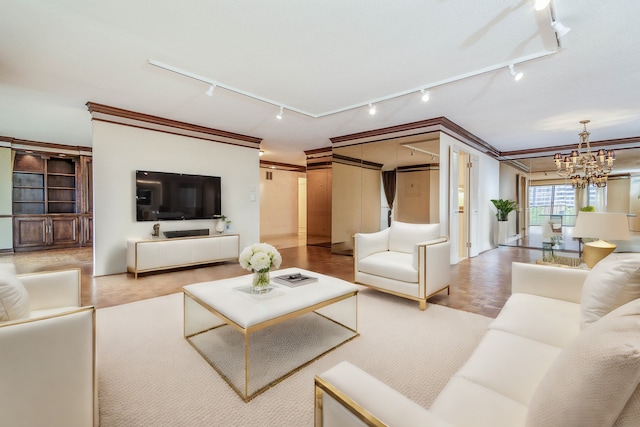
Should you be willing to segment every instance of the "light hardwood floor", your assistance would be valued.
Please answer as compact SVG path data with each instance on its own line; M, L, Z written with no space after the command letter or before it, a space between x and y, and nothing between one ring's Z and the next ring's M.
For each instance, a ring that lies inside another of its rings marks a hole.
M70 268L80 268L82 272L82 304L101 308L179 292L184 285L247 274L235 261L194 268L172 270L168 272L141 274L137 280L130 274L121 274L93 277L92 268L92 250L88 248L77 248L0 255L0 262L14 262L18 273L25 273ZM496 316L510 295L511 263L515 261L529 263L541 258L541 251L517 247L498 247L452 266L451 294L441 293L431 298L429 302L492 317ZM341 278L348 281L353 281L353 261L351 256L331 254L329 248L314 246L297 246L300 239L284 237L271 240L281 253L284 260L281 268L298 267ZM366 288L363 292L376 292ZM399 297L388 295L391 300Z

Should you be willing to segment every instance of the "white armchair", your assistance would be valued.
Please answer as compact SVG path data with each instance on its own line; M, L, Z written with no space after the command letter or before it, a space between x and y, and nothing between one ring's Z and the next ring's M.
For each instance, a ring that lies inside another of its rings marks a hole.
M27 317L21 319L0 322L0 400L3 408L0 412L0 424L9 426L98 426L97 382L95 356L95 307L80 307L80 270L73 270L18 275L18 279L27 290L30 307Z
M373 233L357 233L354 238L354 282L388 293L417 301L421 310L425 310L427 299L446 288L449 293L450 277L450 243L447 237L440 237L440 224L412 224L394 221L389 228Z

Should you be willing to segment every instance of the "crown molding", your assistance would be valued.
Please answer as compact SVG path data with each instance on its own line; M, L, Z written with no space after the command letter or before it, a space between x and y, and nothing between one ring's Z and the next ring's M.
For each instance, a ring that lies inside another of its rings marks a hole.
M461 127L445 117L438 117L425 120L388 127L335 137L330 139L334 147L342 147L351 145L382 141L401 137L432 133L437 132L442 132L463 143L496 159L500 158L500 153L497 149L470 132Z
M252 148L259 149L262 139L255 137L239 134L174 120L132 111L96 103L92 102L87 102L87 107L92 116L92 120L123 125L177 135L185 136L210 141L242 146Z
M35 141L3 136L0 136L0 147L9 147L15 150L32 151L70 155L85 155L92 156L92 147L84 146L73 146L69 145L46 142Z
M260 168L265 168L281 170L297 172L306 172L306 167L298 165L278 162L271 161L265 160L260 160Z
M501 159L521 159L551 155L558 152L569 152L576 149L577 143L575 144L571 144L559 146L552 146L536 148L500 152ZM598 141L590 141L590 146L593 148L621 149L640 148L640 136L624 138Z

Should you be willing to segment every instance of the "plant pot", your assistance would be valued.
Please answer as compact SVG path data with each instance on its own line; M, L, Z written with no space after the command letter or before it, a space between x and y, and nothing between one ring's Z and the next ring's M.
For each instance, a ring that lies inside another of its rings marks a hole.
M498 244L504 244L507 242L508 234L508 221L498 221Z

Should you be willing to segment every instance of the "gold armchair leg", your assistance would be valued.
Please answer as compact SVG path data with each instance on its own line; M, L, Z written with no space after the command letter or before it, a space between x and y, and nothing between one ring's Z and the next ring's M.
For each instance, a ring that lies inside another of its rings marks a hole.
M419 306L420 310L424 311L425 309L426 311L426 307L427 303L426 300L420 300L419 302Z

